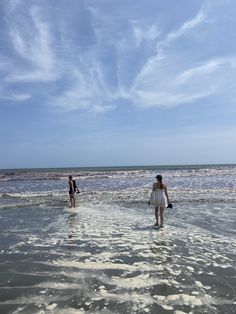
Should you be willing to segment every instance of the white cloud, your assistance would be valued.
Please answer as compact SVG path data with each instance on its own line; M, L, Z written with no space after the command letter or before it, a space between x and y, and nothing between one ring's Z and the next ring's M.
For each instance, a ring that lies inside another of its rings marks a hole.
M205 30L207 16L203 8L194 18L186 22L177 30L168 34L165 39L158 43L156 55L150 57L145 64L135 79L132 89L132 97L138 105L145 108L150 107L170 107L183 104L192 103L203 98L213 95L227 94L229 91L229 84L236 78L235 65L236 57L220 56L199 62L195 55L194 47L188 46L186 50L180 49L181 42L181 36L185 35L185 42L192 39L193 32L198 35ZM197 46L197 51L202 48Z
M59 109L63 111L83 110L87 110L93 112L104 112L109 111L115 107L109 104L115 97L105 89L103 85L104 85L99 73L99 69L95 67L83 71L79 68L75 70L71 68L71 76L73 76L73 84L59 95L51 99L50 102L54 107Z
M177 79L179 83L183 83L195 77L198 77L211 74L216 72L221 69L231 68L235 67L235 64L236 58L230 58L224 57L226 58L216 58L212 59L201 65L188 69L181 73Z
M137 21L131 21L131 24L133 28L133 31L136 42L136 46L139 47L142 42L145 41L153 41L157 39L161 33L161 32L156 25L152 25L148 26L139 25Z
M28 84L44 83L48 93L46 102L54 107L64 111L83 110L97 112L104 112L115 108L120 99L125 99L132 103L144 108L153 107L170 107L194 102L211 95L218 95L220 90L225 90L225 95L229 89L228 83L235 80L235 57L220 52L208 55L207 47L202 39L206 31L217 23L217 16L214 22L209 23L211 6L204 6L191 18L187 20L182 19L182 24L178 28L174 22L166 27L161 24L162 19L158 20L123 14L111 14L95 3L85 4L79 13L84 19L84 23L78 24L74 20L70 21L73 8L69 8L66 15L59 7L56 15L59 21L54 22L54 13L47 1L32 7L27 7L23 1L11 0L9 10L14 18L9 21L10 37L16 57L0 58L0 70L3 74L2 84L5 92L18 84L23 92L15 96L16 101L22 101L30 95L34 96ZM86 29L91 40L83 46L82 42L86 39ZM168 34L163 31L169 29Z
M121 21L110 17L96 9L90 8L90 11L93 15L95 25L99 25L95 30L97 43L93 54L90 54L90 58L82 54L80 56L81 62L87 66L87 69L77 66L77 75L73 78L74 84L58 97L54 98L55 105L64 110L73 110L80 109L96 111L104 111L114 108L111 104L122 98L127 99L132 103L144 108L153 107L165 107L167 108L179 105L191 103L212 95L216 95L220 89L222 72L223 69L228 69L233 71L234 58L224 57L216 57L200 62L194 59L194 52L191 56L192 48L187 47L186 51L176 49L175 47L181 44L183 35L186 40L190 40L194 34L199 35L207 27L208 15L204 6L193 18L186 21L177 29L166 34L165 38L160 41L161 32L155 24L142 24L138 21L134 20L129 21L131 27L130 32L122 33L122 37L115 41L117 34L112 39L110 29L119 29L118 26ZM116 54L115 72L112 73L118 78L116 89L112 91L107 84L105 77L104 66L99 59L98 56L106 43L112 43ZM140 51L143 42L156 44L156 53L150 50L150 54L139 71L134 75L131 87L125 84L123 78L130 75L130 70L129 57L132 63L136 63L136 56ZM186 61L181 55L182 52L187 55ZM132 45L134 43L135 50ZM94 108L100 108L96 110Z
M29 23L25 26L21 26L19 23L15 24L13 23L10 34L15 50L22 59L24 66L19 66L15 69L11 69L11 74L7 77L7 81L50 81L56 79L58 76L58 71L56 65L56 57L51 47L52 45L51 31L47 23L41 19L39 10L34 6L30 11L31 20L32 24Z
M184 34L190 30L195 28L200 25L204 22L206 22L206 18L205 14L201 11L192 19L187 21L177 30L173 32L169 33L165 41L165 43L175 40L179 38L184 35Z
M170 107L183 104L192 103L203 98L213 95L220 95L227 94L230 88L229 84L233 83L236 76L235 63L235 57L226 57L224 58L215 58L205 61L205 63L188 68L182 71L175 67L173 63L169 64L171 62L168 58L167 64L163 66L155 64L155 67L150 67L150 63L148 66L139 78L133 90L133 99L137 99L137 104L144 107ZM171 71L171 66L173 67L172 72ZM231 94L236 92L231 91Z
M95 113L105 113L109 111L113 111L116 107L115 105L103 105L95 104L94 107L93 105L89 111Z
M141 78L150 75L148 74L153 74L153 70L154 71L158 68L160 64L163 64L163 62L169 62L169 60L164 60L168 58L167 57L168 51L166 46L168 43L169 45L172 40L176 40L189 30L197 26L202 23L205 19L204 18L205 15L201 12L199 12L193 19L186 22L177 30L168 34L167 35L165 39L157 43L157 50L155 55L150 57L146 62L136 79L137 82L143 79ZM135 81L134 86L136 83Z
M158 92L148 92L138 91L135 93L133 98L137 98L137 104L142 107L144 108L155 107L159 107L168 108L184 104L192 103L200 99L208 96L212 94L213 91L210 89L206 89L205 91L199 92L186 93L183 91L174 91L169 90Z
M98 93L96 98L96 92L91 90L91 91L82 90L80 86L77 85L72 87L60 96L55 97L50 100L49 104L58 109L62 111L84 110L96 113L103 113L111 110L115 108L115 105L110 105L109 103L110 101L103 96L105 95L99 96L100 93Z
M23 102L31 98L31 95L27 94L20 94L12 93L8 92L7 94L1 93L0 95L0 99L8 100L18 102Z

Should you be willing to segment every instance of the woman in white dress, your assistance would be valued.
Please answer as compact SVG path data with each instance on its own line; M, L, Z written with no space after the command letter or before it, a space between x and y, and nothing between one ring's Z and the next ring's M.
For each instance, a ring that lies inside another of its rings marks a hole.
M167 186L163 183L162 182L162 177L161 175L157 175L156 178L157 182L154 183L153 186L154 197L155 215L156 221L155 226L159 226L158 219L159 209L160 211L160 228L162 228L164 227L163 223L164 221L164 217L163 215L164 209L167 205L168 202L169 205L169 197L167 191Z

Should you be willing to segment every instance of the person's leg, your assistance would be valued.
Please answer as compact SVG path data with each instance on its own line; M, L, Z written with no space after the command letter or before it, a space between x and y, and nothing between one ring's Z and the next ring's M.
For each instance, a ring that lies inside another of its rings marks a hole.
M156 221L155 225L158 226L158 206L156 206L155 209L155 215Z
M75 194L73 194L73 207L75 207Z
M69 194L70 202L72 208L73 203L72 205L72 194Z
M164 208L162 207L160 207L160 226L162 229L163 226L164 218L163 211L164 213Z

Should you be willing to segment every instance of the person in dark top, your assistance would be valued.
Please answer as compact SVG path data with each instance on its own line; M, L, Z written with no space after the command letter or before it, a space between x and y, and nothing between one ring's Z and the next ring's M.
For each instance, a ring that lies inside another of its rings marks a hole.
M76 184L76 182L70 174L69 177L69 183L68 181L69 187L69 194L71 205L71 207L75 207L75 194L80 192L79 191L79 190Z

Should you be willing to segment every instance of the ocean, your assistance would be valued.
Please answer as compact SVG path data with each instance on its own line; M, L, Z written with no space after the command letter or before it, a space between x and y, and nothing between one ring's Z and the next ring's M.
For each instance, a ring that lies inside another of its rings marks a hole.
M161 166L93 168L37 169L20 169L0 170L0 313L48 314L53 313L67 314L82 313L219 313L236 313L236 165L198 165L194 166ZM168 188L172 209L166 208L164 214L164 229L155 228L154 208L147 205L156 174L161 174ZM75 179L81 191L77 196L75 209L70 208L68 193L68 177L71 173Z

